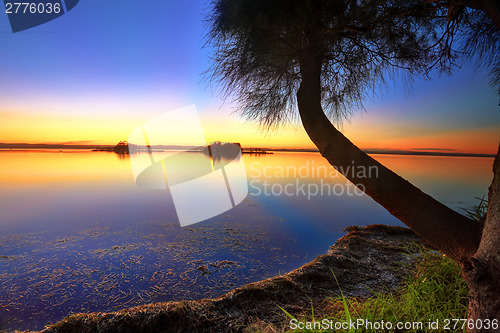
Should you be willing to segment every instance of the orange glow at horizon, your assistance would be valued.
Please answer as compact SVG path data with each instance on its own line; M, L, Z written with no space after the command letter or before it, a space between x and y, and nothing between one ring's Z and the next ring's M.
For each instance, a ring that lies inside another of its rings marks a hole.
M50 144L55 143L91 144L100 145L115 144L121 140L126 140L131 130L135 127L138 120L133 119L116 121L111 118L105 118L95 119L90 117L86 118L39 115L24 115L19 117L11 116L6 117L0 113L3 121L1 127L0 142L5 143L27 143L31 144L44 143Z
M2 122L0 126L0 143L55 143L105 145L112 145L122 140L126 140L131 131L147 119L144 114L134 116L130 115L118 118L114 115L98 117L89 115L86 117L26 113L9 113L0 111ZM425 126L417 127L411 131L399 128L397 123L393 124L373 118L363 121L356 120L343 126L343 133L358 146L365 149L409 150L424 150L450 152L495 154L500 137L500 128L496 126L466 130L434 129L430 131ZM207 142L219 141L228 142L239 142L244 147L315 149L315 147L300 124L283 126L275 131L266 132L259 129L255 124L247 123L234 116L220 112L199 114Z
M446 131L445 133L427 133L419 135L405 135L401 133L396 134L386 137L374 138L362 133L363 128L349 130L345 134L357 145L366 149L382 149L393 150L416 151L450 152L488 154L495 154L498 148L500 137L500 128L493 126L488 128Z

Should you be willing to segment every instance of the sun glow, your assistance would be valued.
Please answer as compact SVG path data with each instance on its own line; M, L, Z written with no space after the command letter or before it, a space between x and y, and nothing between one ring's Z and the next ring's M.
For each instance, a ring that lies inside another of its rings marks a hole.
M16 113L16 114L4 112L0 115L2 119L0 143L52 143L108 145L115 144L121 140L126 140L131 131L145 120L143 116L125 116L118 119L114 116L90 117L79 117L75 116ZM495 153L499 137L499 128L494 126L478 129L448 131L444 133L405 133L384 123L373 121L369 123L359 123L347 124L343 126L343 132L347 137L361 148L375 149L446 152L475 153L491 154ZM300 124L283 126L275 131L264 131L253 124L242 121L233 116L227 117L209 114L201 116L201 121L207 143L215 141L232 142L239 142L244 147L261 147L277 149L281 148L294 149L316 149ZM171 142L176 142L175 137L171 137Z

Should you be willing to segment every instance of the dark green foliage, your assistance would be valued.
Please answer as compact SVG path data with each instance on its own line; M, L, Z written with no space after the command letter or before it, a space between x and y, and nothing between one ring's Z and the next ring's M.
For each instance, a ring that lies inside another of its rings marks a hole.
M259 121L263 126L269 128L294 118L297 92L301 79L301 67L311 59L319 59L322 63L321 79L322 93L322 104L326 114L333 120L340 120L356 109L362 108L362 101L373 93L379 92L389 78L394 78L401 74L411 79L412 75L426 75L433 69L448 71L454 66L454 61L461 55L463 59L473 56L482 64L486 58L490 64L498 63L498 31L481 25L485 14L465 10L455 21L449 22L445 19L447 9L433 4L425 4L420 0L391 1L373 0L356 1L340 0L214 0L208 21L210 28L208 35L208 45L213 47L213 64L209 72L211 79L220 84L226 97L230 95L238 102L239 110L247 119ZM461 53L453 50L458 40L464 46ZM485 36L484 29L490 29L491 36L482 38L476 36Z
M464 25L463 40L463 50L467 59L470 59L476 67L490 70L490 85L500 93L500 32L496 26L485 14L469 15L465 14L464 21L468 23Z

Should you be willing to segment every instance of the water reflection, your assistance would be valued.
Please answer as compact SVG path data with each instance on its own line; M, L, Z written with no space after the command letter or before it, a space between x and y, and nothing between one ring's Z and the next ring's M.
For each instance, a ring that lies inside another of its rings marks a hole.
M8 304L0 310L0 326L10 329L41 329L47 321L56 321L71 312L90 311L113 311L115 307L139 305L148 302L215 297L232 288L295 268L327 250L341 234L345 226L377 223L400 224L367 196L329 195L307 196L301 193L274 195L256 194L266 180L270 185L309 184L349 187L349 183L317 153L276 153L272 155L243 155L249 182L257 181L249 196L237 207L225 213L187 228L180 228L169 191L149 191L136 186L129 158L108 152L69 151L0 151L0 226L2 233L0 240L0 304ZM491 180L492 159L484 158L376 155L377 159L433 196L456 209L474 204L474 197L484 195ZM181 162L188 165L208 158L202 151L181 156Z
M142 190L135 185L129 159L125 156L104 152L46 150L48 151L0 151L0 206L2 213L0 224L4 235L10 232L31 231L31 227L42 228L64 223L75 224L85 218L106 221L119 221L123 218L116 206L135 207L138 202L154 202L160 204L148 206L148 212L170 212L171 204L168 191L159 193ZM476 203L474 197L481 197L486 194L492 177L491 168L492 159L471 157L404 156L390 155L375 155L377 159L428 193L455 209ZM310 205L325 204L319 211L349 216L349 208L337 207L336 203L348 199L335 196L315 196L307 199L300 193L294 196L256 196L255 187L264 183L285 185L298 179L303 183L324 183L347 187L351 185L317 153L276 153L272 155L243 155L249 183L257 186L250 186L251 193L250 198L259 202L266 207L275 201L295 211L307 210ZM183 154L179 163L177 183L189 178L193 173L192 165L208 161L208 172L211 163L203 153ZM61 213L70 210L79 212L79 216L68 217ZM361 197L349 199L359 205L368 199ZM145 209L137 209L139 213L130 215L139 218ZM391 216L382 215L381 222ZM358 211L370 210L364 207Z

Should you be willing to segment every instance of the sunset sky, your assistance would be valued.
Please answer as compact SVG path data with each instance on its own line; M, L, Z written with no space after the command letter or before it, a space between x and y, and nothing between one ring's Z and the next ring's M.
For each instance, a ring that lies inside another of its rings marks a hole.
M0 13L0 142L13 143L59 143L114 144L120 140L126 140L132 130L148 119L164 112L192 104L197 106L207 141L238 141L244 146L308 148L314 147L298 122L269 133L260 131L254 124L248 123L233 114L231 101L223 102L212 87L203 82L203 72L208 68L210 49L203 48L206 25L203 21L207 6L204 0L165 1L156 0L84 0L64 16L41 26L14 34L10 29L7 15ZM499 98L488 84L486 73L463 67L452 76L416 81L410 94L401 82L389 85L385 95L366 102L366 111L357 110L350 121L343 122L343 131L351 140L362 148L443 150L476 153L495 153L500 137L500 117Z

